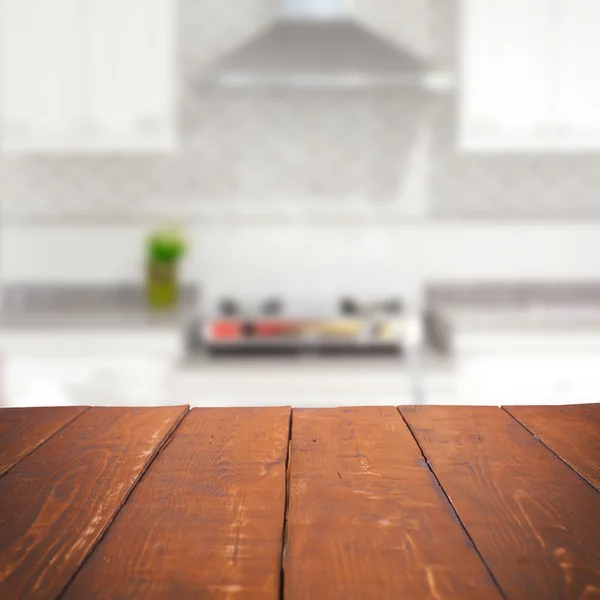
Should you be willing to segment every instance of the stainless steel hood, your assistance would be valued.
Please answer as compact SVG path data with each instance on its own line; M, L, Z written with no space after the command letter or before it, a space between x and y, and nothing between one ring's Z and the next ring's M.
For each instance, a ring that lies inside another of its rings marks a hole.
M350 16L348 0L283 0L283 9L279 18L250 41L234 51L214 66L212 75L218 84L230 86L339 87L390 86L422 86L429 68L425 62L407 50L390 42L363 26Z

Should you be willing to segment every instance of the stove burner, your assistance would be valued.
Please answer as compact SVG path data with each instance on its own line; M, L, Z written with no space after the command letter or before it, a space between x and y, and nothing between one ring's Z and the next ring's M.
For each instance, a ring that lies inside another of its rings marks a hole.
M269 316L273 316L280 315L283 310L283 303L281 299L275 297L265 300L261 309L262 314Z
M241 308L238 302L230 298L225 298L220 301L219 307L221 315L231 317L240 315L241 311Z

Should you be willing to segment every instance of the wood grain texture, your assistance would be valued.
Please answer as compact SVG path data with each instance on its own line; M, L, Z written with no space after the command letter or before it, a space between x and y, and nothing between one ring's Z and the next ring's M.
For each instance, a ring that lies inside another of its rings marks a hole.
M134 491L103 539L67 589L64 600L105 598L116 599L207 599L218 598L275 600L279 598L280 564L285 503L285 472L290 414L290 408L198 408L190 412L167 447L162 451Z
M294 410L289 471L290 483L287 540L284 556L285 599L290 600L385 599L495 599L501 596L428 468L417 445L396 409L391 407Z
M600 404L586 404L567 406L512 406L503 408L520 422L533 434L590 483L600 491Z
M40 408L0 408L0 477L21 460L28 455L64 426L85 411L87 407L74 407Z
M110 408L93 408L83 413L0 479L0 598L14 600L19 598L36 599L55 598L63 589L102 534L153 456L186 411L184 407L142 409Z
M447 407L419 406L400 409L420 444L430 464L474 542L509 600L554 599L591 600L600 597L600 495L502 409L495 407Z

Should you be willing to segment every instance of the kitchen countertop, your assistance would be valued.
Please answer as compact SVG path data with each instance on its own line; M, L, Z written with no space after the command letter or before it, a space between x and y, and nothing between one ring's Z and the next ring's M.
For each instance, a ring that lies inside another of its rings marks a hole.
M89 310L38 310L29 312L9 310L0 310L0 330L38 330L67 329L127 329L144 327L161 328L183 327L190 319L190 311L183 310L161 313L155 312L141 307L137 309L127 309L113 308Z
M522 338L527 337L591 337L600 335L600 285L596 282L505 282L492 282L431 283L425 290L425 302L428 327L439 347L450 348L457 337L485 336Z
M508 600L527 598L591 598L600 588L600 404L584 406L531 407L381 406L296 410L280 406L256 408L92 408L0 409L0 597L17 599L142 598L261 598L268 600L312 598L343 599L450 598Z
M2 290L0 310L0 330L33 330L71 329L78 330L87 328L98 329L166 328L181 327L188 323L196 310L198 292L195 286L185 284L182 289L180 305L173 310L163 311L152 310L146 305L144 287L136 284L91 286L83 285L11 285Z
M476 330L517 330L525 332L542 331L557 331L566 330L582 332L595 330L597 334L600 330L600 307L555 307L543 306L528 308L473 307L466 306L462 307L445 307L438 309L438 313L455 331Z
M469 350L510 351L533 349L540 350L547 349L567 351L585 347L600 351L600 307L590 306L548 306L530 307L488 306L462 304L458 305L440 305L429 309L426 318L428 337L433 346L446 354Z

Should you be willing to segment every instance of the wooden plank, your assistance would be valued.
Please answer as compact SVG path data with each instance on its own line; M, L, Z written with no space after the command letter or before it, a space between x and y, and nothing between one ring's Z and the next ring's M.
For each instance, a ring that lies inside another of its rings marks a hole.
M430 464L475 544L509 600L538 598L553 599L564 598L586 600L600 597L600 495L574 472L540 443L506 412L496 407L447 407L419 406L400 409L420 444Z
M21 460L33 451L64 426L85 411L86 407L72 407L46 408L0 408L0 477Z
M93 408L82 414L0 479L0 598L54 599L63 589L100 537L163 442L185 413L185 407L143 408Z
M600 404L583 404L585 405L562 406L512 406L503 408L508 412L584 478L600 491Z
M284 555L285 598L289 600L325 598L329 600L344 599L454 598L479 600L501 598L500 594L427 466L418 447L396 409L391 407L294 410L291 459L289 464L290 490L286 549Z
M191 411L168 446L156 459L142 481L136 488L107 533L68 588L63 600L104 598L119 599L171 599L222 598L274 600L279 598L280 563L286 492L285 472L290 414L290 408L199 408Z

